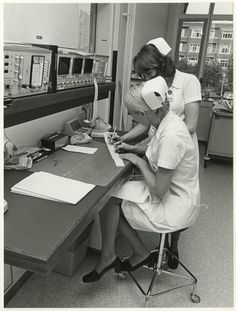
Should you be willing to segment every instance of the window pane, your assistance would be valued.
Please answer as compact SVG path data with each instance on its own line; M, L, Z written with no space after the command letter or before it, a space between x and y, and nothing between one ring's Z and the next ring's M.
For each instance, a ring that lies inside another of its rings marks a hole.
M208 14L209 10L209 5L211 4L207 3L188 3L188 8L187 6L186 14Z
M188 6L185 14L208 14L209 12L209 7L210 3L202 3L198 2L200 3L188 3ZM233 2L225 2L217 3L216 1L214 8L214 13L212 14L233 14Z
M226 2L222 3L215 3L214 12L214 14L231 14L232 16L233 12L233 2Z
M183 71L192 73L196 75L198 74L198 68L199 56L202 39L203 30L204 22L188 22L186 21L182 23L181 31L180 40L178 48L179 52L178 53L178 58L176 61L177 68Z
M225 21L213 21L212 24L211 29L205 62L205 67L203 79L202 84L202 88L203 94L206 98L210 97L214 97L229 96L226 92L228 92L228 94L232 94L233 88L233 22Z

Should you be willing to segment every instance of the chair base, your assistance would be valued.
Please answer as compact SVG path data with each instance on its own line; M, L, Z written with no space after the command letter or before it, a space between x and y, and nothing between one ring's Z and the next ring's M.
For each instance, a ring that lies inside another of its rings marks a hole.
M149 297L156 296L166 294L170 292L184 287L193 286L192 291L190 295L190 298L193 303L200 303L200 297L196 294L197 288L197 279L178 258L175 254L173 254L169 249L165 248L164 249L165 234L162 234L161 239L161 243L159 248L153 251L159 253L157 257L157 261L153 267L142 266L145 268L151 269L153 272L151 280L147 290L144 290L135 277L133 271L128 271L129 276L130 276L139 289L141 293L145 296L145 307L148 307ZM176 278L183 279L188 281L187 283L179 286L173 287L169 289L157 292L153 292L153 288L155 281L162 273ZM166 260L167 256L165 255L168 253L175 257L178 262L186 272L187 272L188 276L175 273L171 271L167 270L168 268Z

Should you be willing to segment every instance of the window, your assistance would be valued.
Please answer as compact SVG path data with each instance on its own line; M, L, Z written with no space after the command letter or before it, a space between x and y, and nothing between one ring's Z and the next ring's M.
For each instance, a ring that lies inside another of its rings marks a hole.
M229 45L221 45L220 48L220 53L223 54L229 54L230 53L230 49Z
M205 64L210 65L212 65L214 60L213 58L208 58L207 56L205 63Z
M222 39L232 39L233 32L232 34L232 32L228 32L224 31L222 33Z
M187 32L186 28L183 28L181 31L181 36L182 38L187 36Z
M216 51L216 44L212 43L214 44L210 43L208 44L207 53L215 53Z
M180 43L179 47L179 51L184 51L183 46L184 48L184 43Z
M191 43L190 46L189 52L190 50L190 52L194 52L198 53L200 49L200 45L199 44Z
M188 72L193 74L198 75L199 66L198 68L199 55L201 48L201 43L203 38L204 28L205 19L194 21L190 19L179 19L179 30L178 34L179 42L175 55L175 61L176 67L182 71ZM187 35L186 38L181 40L181 34L183 33L183 29L189 29L184 33ZM201 37L193 38L193 32L197 37L199 33Z
M189 3L185 5L185 13L179 19L179 30L177 39L175 64L178 69L194 74L200 79L204 99L204 94L216 93L220 96L222 89L222 77L225 76L223 88L223 92L233 92L233 1L229 2L225 2L217 3L207 3L203 2L193 3ZM181 34L184 28L189 30L184 32L185 38L181 40ZM189 48L184 50L183 55L183 41Z
M202 30L200 29L192 29L192 32L191 37L194 38L201 38L202 36Z
M210 5L205 1L203 2L192 2L188 3L187 9L185 14L187 15L190 14L208 14ZM214 14L221 15L229 14L233 14L233 1L229 2L230 1L224 2L223 1L221 2L215 3L214 8Z
M198 62L198 58L196 57L188 57L188 65L193 65L193 66L197 64Z
M211 29L210 31L209 38L214 38L215 36L215 29Z
M223 68L227 68L229 64L229 60L227 59L219 59L218 62L220 67Z

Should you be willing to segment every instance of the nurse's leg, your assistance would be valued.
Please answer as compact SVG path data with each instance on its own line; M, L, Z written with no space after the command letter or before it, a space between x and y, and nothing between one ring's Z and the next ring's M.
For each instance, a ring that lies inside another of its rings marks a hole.
M98 272L102 271L108 265L113 262L116 257L115 244L116 237L117 231L120 215L120 208L121 200L112 197L106 205L100 212L100 219L102 238L102 246L101 255L95 269Z
M180 236L181 231L178 231L171 233L171 239L170 250L175 253L179 252L178 251L178 244Z
M126 239L132 248L133 249L133 253L129 260L131 265L133 266L140 262L144 259L148 257L150 253L149 252L145 247L137 232L132 228L124 216L125 215L121 215L120 218L118 230Z
M181 231L177 231L172 233L171 234L171 243L169 248L171 252L177 256L179 258L178 248L178 244L180 236ZM168 267L172 269L177 269L178 265L178 262L175 257L169 254L168 257Z

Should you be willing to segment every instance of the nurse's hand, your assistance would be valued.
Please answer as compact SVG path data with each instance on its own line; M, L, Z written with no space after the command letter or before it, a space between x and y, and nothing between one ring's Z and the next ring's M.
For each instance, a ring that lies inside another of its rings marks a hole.
M125 143L121 141L118 142L113 144L115 148L115 151L118 153L128 152L132 152L132 150L133 146Z
M108 136L108 140L110 144L113 144L121 142L123 139L123 137L118 135L117 133L109 133Z
M134 165L139 166L139 165L141 161L145 161L145 160L136 155L132 153L124 153L126 154L121 154L120 157L122 159L127 160L134 164Z

